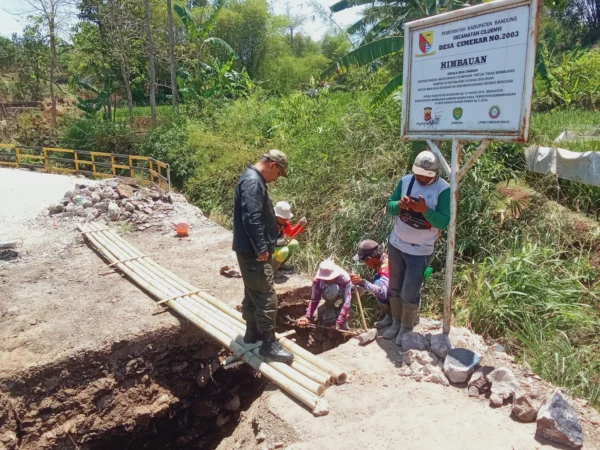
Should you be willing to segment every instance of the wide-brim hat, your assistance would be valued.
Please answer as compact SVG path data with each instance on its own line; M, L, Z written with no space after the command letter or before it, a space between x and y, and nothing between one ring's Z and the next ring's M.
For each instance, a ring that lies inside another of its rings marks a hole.
M282 201L281 201L276 204L274 209L275 211L275 215L280 218L288 220L292 218L293 217L293 213L291 211L291 207L288 202Z
M331 260L325 260L320 264L319 269L315 277L320 280L329 281L334 279L341 275L342 269L338 266Z

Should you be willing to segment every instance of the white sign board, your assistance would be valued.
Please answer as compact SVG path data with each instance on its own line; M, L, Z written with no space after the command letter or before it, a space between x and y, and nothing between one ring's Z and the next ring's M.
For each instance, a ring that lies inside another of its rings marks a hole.
M461 139L470 140L490 139L525 142L528 136L535 58L538 6L537 1L500 0L408 23L405 28L404 74L402 135L409 139Z

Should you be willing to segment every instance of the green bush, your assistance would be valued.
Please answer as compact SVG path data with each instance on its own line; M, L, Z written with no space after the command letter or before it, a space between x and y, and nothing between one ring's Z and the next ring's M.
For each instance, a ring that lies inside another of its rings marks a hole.
M161 161L169 163L171 172L171 181L174 187L182 189L186 180L192 176L196 166L194 150L189 146L188 142L190 123L188 119L180 116L162 126L153 129L148 133L143 141L135 147L136 153L146 156L149 156Z
M320 54L312 53L302 57L297 57L293 55L287 55L281 56L274 61L267 68L264 75L267 81L266 87L279 94L288 94L298 89L303 85L308 85L311 76L316 78L329 64L328 58Z
M90 151L107 152L119 154L130 154L135 153L134 148L136 141L138 140L132 130L126 122L117 122L103 121L96 118L76 118L69 119L60 132L60 146L66 148Z
M239 177L247 165L259 159L264 150L247 144L234 137L225 136L195 128L189 134L188 145L194 156L194 162L195 170L191 178L186 184L186 191L192 201L207 213L226 211L230 213L233 207L234 195L234 188Z
M459 290L456 308L459 319L469 323L476 332L499 339L504 339L512 351L518 351L530 363L534 371L549 381L571 388L573 393L589 399L590 403L600 407L600 386L594 377L600 367L600 347L596 338L600 330L600 319L597 314L600 294L592 285L597 272L589 264L589 254L556 250L551 247L522 242L518 238L508 253L487 257L483 263L463 267L459 274Z
M548 74L548 80L536 79L536 94L534 106L539 110L556 108L583 107L590 109L594 109L600 105L600 50L595 48L587 51L577 50L563 53L555 58L545 57L545 62Z

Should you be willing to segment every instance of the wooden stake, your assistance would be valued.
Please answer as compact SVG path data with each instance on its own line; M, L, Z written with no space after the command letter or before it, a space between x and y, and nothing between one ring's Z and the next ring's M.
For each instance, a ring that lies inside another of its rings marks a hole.
M361 317L364 330L368 330L364 314L360 297L358 290L359 289L354 289L354 295L357 301L359 308L359 310Z

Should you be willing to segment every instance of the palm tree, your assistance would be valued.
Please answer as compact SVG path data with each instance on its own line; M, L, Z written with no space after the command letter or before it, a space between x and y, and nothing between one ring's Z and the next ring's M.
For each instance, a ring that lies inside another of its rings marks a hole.
M355 66L367 66L385 57L397 54L403 50L404 46L403 28L405 23L411 21L464 7L482 3L482 0L380 0L340 0L329 8L333 13L361 5L371 5L365 9L362 18L348 28L348 33L358 35L361 39L361 45L333 64L320 75L320 79L329 79L350 69ZM372 101L373 106L379 104L400 87L403 82L403 74L399 73L391 79Z

